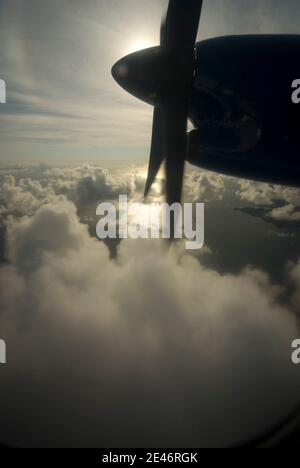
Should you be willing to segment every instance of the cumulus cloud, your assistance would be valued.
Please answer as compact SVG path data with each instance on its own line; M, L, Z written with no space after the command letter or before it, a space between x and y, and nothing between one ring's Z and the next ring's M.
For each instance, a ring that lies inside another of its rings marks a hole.
M300 220L300 211L297 211L294 205L293 204L289 204L282 207L273 209L270 214L270 217L276 220L283 221L292 221L299 222Z
M52 205L46 205L40 208L32 218L24 217L20 220L16 220L12 217L8 219L7 226L7 239L8 251L7 258L12 263L16 263L21 270L34 268L39 265L45 255L54 251L63 254L78 247L82 239L82 232L85 232L85 227L78 222L75 205L69 202L63 202Z
M102 170L98 170L94 175L86 176L80 180L77 185L76 192L77 200L80 205L86 205L92 203L96 203L97 201L117 198L121 194L126 195L130 195L132 187L129 180L120 180L111 177L107 171Z
M237 192L237 196L239 196L243 201L250 202L256 205L260 205L264 206L271 205L276 201L287 203L291 203L297 206L300 206L300 193L299 189L283 186L272 185L264 183L245 181L242 180L239 184L241 186Z
M142 201L146 182L146 173L144 167L129 167L115 173L96 165L83 165L71 168L67 167L56 168L41 164L16 169L13 174L0 176L0 215L7 214L32 215L42 204L54 202L65 197L74 202L79 209L88 205L97 203L106 200L117 200L120 194L136 200ZM223 176L216 174L189 168L186 175L184 200L188 202L209 202L215 200L222 200L225 190L225 180ZM154 183L147 202L160 201L165 192L165 181L163 177L159 176Z
M283 226L289 227L299 224L300 220L300 190L295 188L245 181L241 181L239 184L240 186L236 193L237 197L242 201L251 204L251 214L259 216L270 222Z
M291 262L289 266L289 275L290 283L293 289L292 304L294 312L299 316L300 310L300 260L299 260L295 263Z
M2 176L0 180L0 215L16 214L20 216L34 214L37 209L44 204L54 202L67 198L75 203L78 208L105 200L113 199L117 199L120 194L132 197L134 194L141 193L141 190L144 186L145 178L140 175L137 169L126 170L122 173L118 175L112 175L109 171L98 166L85 165L72 168L49 168L43 164L37 166L27 167L18 169L12 174ZM158 194L159 188L156 191Z
M49 199L54 196L54 193L47 190L43 190L39 182L30 180L31 179L22 180L18 183L13 175L6 175L0 186L0 215L9 214L9 213L23 215L29 214L30 215L34 213L43 203L49 202Z
M225 182L226 178L221 175L204 171L202 170L194 169L187 174L186 181L186 195L188 199L194 202L209 202L213 200L222 200L224 195L225 189Z
M272 285L266 274L248 269L238 276L224 275L203 268L196 258L165 251L158 241L127 241L122 243L117 260L111 262L106 246L90 237L86 227L79 223L74 205L62 199L55 204L42 205L32 217L10 218L8 225L7 265L0 267L0 319L1 333L8 346L8 365L0 375L1 393L1 437L11 444L24 445L128 447L137 446L203 446L231 444L262 432L288 412L296 403L300 388L298 369L290 364L290 344L297 334L296 318L276 300L282 291Z

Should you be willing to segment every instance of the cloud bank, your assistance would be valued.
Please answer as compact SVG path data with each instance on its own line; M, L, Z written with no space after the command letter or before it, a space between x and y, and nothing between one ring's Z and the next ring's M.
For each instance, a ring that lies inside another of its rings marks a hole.
M0 330L8 348L8 364L0 375L1 397L1 438L11 444L25 446L61 446L136 447L149 446L164 447L221 446L237 443L263 432L297 405L300 387L299 370L290 363L290 345L299 332L294 312L298 303L300 282L299 265L290 265L287 275L295 291L289 305L280 305L281 289L271 283L267 274L249 268L237 275L221 275L202 266L199 260L182 252L167 252L157 241L126 241L121 244L117 260L111 261L106 246L90 237L86 226L80 223L74 203L64 197L40 204L34 212L28 198L28 216L6 216L6 251L7 263L0 268Z

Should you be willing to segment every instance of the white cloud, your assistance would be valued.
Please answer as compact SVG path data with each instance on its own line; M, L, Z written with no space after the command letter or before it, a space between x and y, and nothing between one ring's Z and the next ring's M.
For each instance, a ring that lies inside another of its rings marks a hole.
M51 189L42 187L38 181L33 181L30 179L21 179L18 183L13 175L6 175L0 186L0 215L8 214L12 213L21 215L32 215L41 205L57 198Z
M209 202L213 200L222 200L225 192L225 182L226 178L224 176L209 172L193 168L193 170L187 174L185 183L186 197L190 200L194 202Z
M300 306L300 260L297 260L299 261L293 264L292 262L289 266L289 274L290 282L293 288L293 292L292 305L295 313L299 316Z
M46 165L41 164L32 166L27 166L15 169L12 174L0 176L0 215L32 215L41 205L67 199L73 201L78 209L94 204L96 209L97 202L111 200L117 200L120 195L126 195L131 199L138 202L143 202L146 182L146 168L142 166L136 166L126 167L121 170L108 170L100 166L87 164L74 167L50 167ZM216 183L218 176L193 177L190 173L188 179L188 192L186 196L187 200L203 195L202 201L215 198L219 199L220 195ZM148 203L162 201L165 191L165 180L160 174L154 183L147 199ZM219 190L224 190L221 184Z
M1 436L11 443L28 445L157 446L202 446L232 443L257 434L289 411L297 401L300 388L298 369L290 365L290 344L297 334L296 318L276 301L280 292L262 272L247 270L238 276L224 275L203 268L196 258L165 251L157 241L127 241L122 243L117 261L110 261L106 246L89 237L85 227L79 223L72 202L60 201L39 208L31 218L10 218L8 226L8 257L11 265L0 267L0 317L1 333L8 345L8 362L5 373L1 373Z
M298 188L294 188L247 181L239 181L240 188L236 193L236 195L240 200L258 208L258 212L260 216L269 221L292 223L298 223L300 220L300 191ZM263 207L263 211L259 210Z
M280 202L291 203L297 206L300 206L300 189L283 186L272 185L268 184L241 180L239 183L240 188L237 192L237 196L243 201L247 202L252 203L259 206L264 206L273 205L275 201Z
M269 216L274 219L280 221L292 221L299 222L300 220L300 212L296 210L295 206L293 204L289 204L282 207L273 209L270 213Z
M0 184L0 215L8 214L29 215L34 214L37 209L44 204L62 200L66 197L74 202L78 208L80 207L110 199L117 199L119 195L140 196L145 184L145 178L140 175L138 169L124 170L120 175L114 175L104 168L97 166L84 165L72 168L50 168L39 164L38 166L26 167L16 170L14 175L7 175L3 176ZM160 186L153 193L159 197L160 192Z

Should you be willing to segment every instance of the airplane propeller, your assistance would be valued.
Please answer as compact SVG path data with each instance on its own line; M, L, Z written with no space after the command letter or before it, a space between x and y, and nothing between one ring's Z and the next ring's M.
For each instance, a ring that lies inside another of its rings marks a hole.
M170 71L174 81L165 84L166 92L161 95L159 104L154 110L152 143L148 175L145 192L145 196L147 196L162 162L166 159L166 182L167 202L171 204L180 201L182 188L184 169L184 163L187 151L187 124L190 89L192 85L194 71L195 55L194 49L196 40L202 6L202 0L192 0L186 1L170 0L166 16L161 26L161 48L163 48L170 66Z
M190 93L193 82L195 67L195 45L202 7L202 0L169 0L169 3L166 16L161 25L160 40L160 47L150 49L133 54L119 61L113 68L112 73L117 82L125 89L141 99L154 105L153 125L149 167L145 190L145 198L148 194L164 159L166 174L166 193L167 201L170 205L181 200L181 196L184 170L184 164L187 154L187 127Z

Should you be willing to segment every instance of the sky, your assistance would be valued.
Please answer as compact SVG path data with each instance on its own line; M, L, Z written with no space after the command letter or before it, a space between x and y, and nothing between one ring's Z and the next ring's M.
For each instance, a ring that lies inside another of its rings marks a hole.
M84 2L77 0L41 0L0 0L1 78L7 82L7 105L0 108L1 122L1 163L46 162L61 163L79 161L83 162L102 161L110 163L128 160L145 164L148 155L152 120L152 109L124 92L111 78L110 71L113 64L121 57L136 50L158 44L161 18L167 4L167 0L154 0L150 3L145 0L88 0ZM299 11L300 7L297 1L282 2L277 0L226 0L211 0L204 3L198 40L221 35L247 33L298 33L300 29Z
M117 202L119 195L127 194L131 201L141 200L145 184L151 127L151 108L128 95L111 79L110 70L113 63L125 54L157 43L161 16L168 2L139 0L0 0L0 77L7 82L7 104L0 107L0 338L6 340L8 363L0 368L0 441L12 446L131 447L207 447L236 445L263 434L299 405L300 385L299 368L291 363L291 342L299 337L300 279L300 194L299 189L251 182L224 176L187 166L184 187L184 201L205 203L205 247L199 252L186 252L181 241L171 250L159 241L126 240L117 244L100 242L95 236L96 206L103 201ZM204 0L199 39L228 34L253 33L296 33L300 31L299 1L252 0ZM164 180L159 176L149 199L158 203L163 200Z

